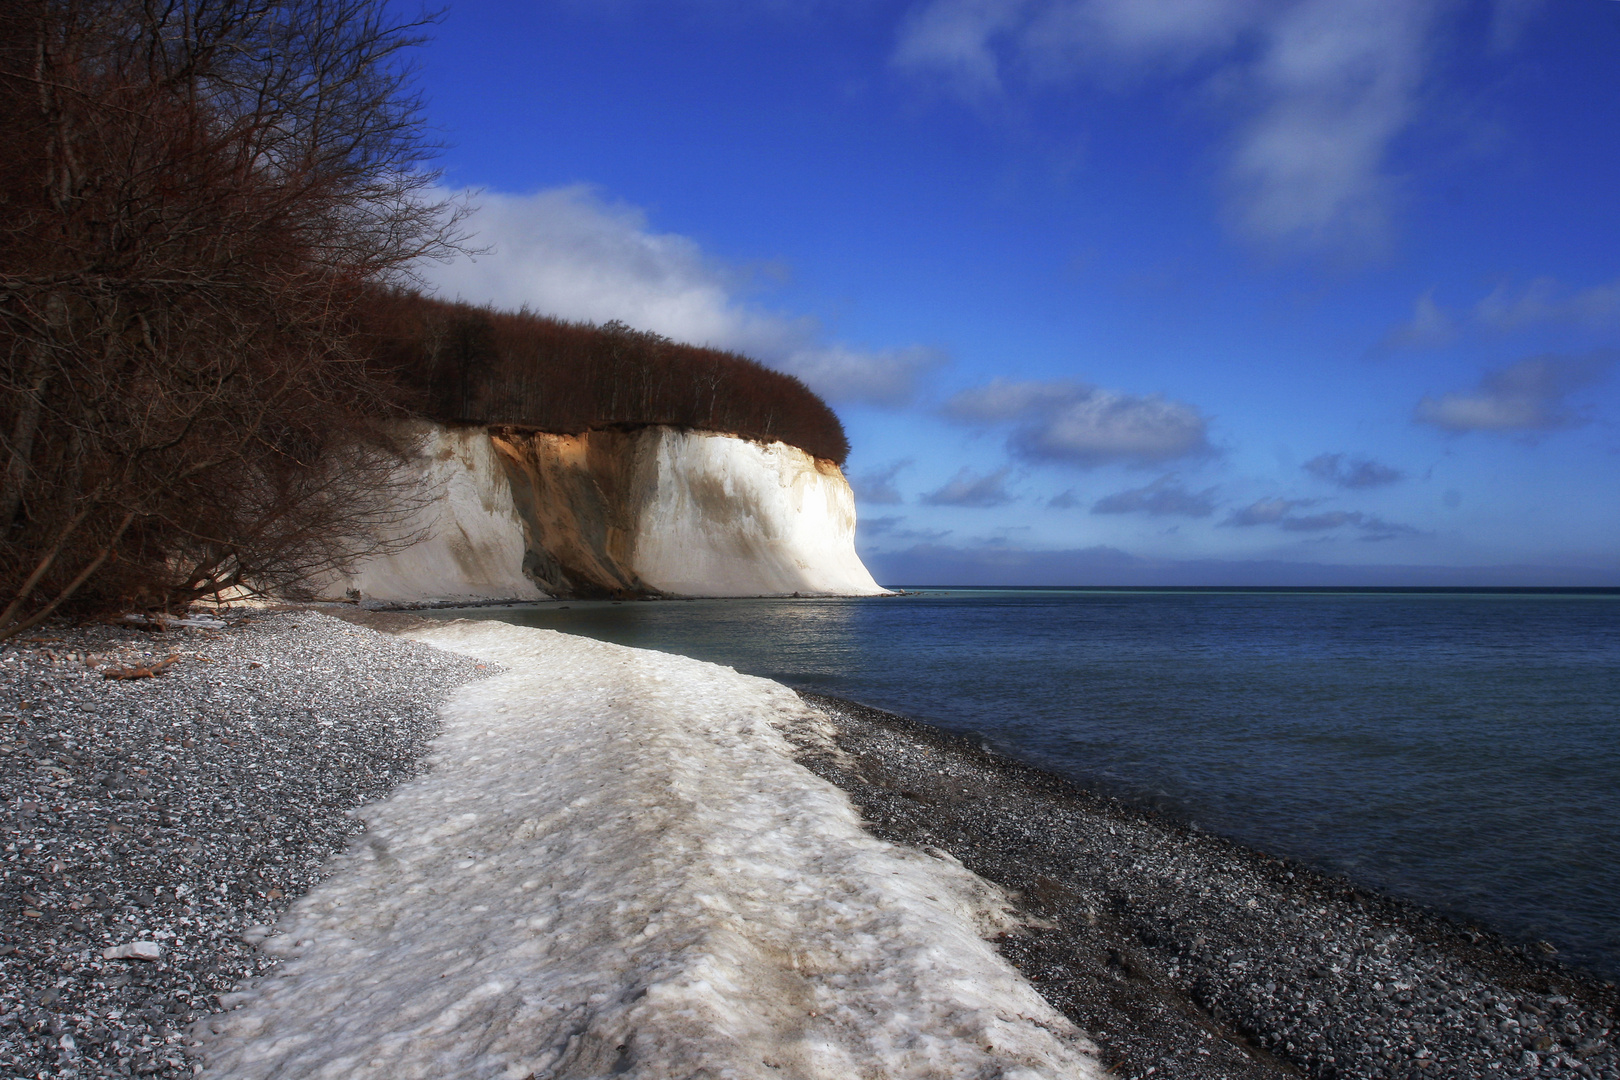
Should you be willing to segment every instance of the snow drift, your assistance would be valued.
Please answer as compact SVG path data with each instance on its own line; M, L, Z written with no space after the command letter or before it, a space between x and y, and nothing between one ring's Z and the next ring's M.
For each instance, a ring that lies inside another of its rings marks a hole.
M291 910L266 946L289 960L200 1030L209 1074L235 1077L562 1078L606 1077L983 1078L1102 1077L1093 1046L982 939L1005 921L1002 896L956 863L883 843L865 833L844 795L795 763L781 729L818 721L786 687L699 661L500 624L461 622L412 636L505 666L504 674L459 690L446 707L432 772L361 812L369 828L325 881Z

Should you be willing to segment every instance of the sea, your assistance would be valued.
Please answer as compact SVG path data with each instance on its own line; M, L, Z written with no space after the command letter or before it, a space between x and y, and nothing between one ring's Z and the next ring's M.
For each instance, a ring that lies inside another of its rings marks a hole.
M801 688L847 698L976 737L1002 752L1275 855L1292 857L1528 942L1551 942L1563 961L1620 981L1620 590L1528 590L920 588L889 598L596 601L434 611L439 616L497 619L713 661Z

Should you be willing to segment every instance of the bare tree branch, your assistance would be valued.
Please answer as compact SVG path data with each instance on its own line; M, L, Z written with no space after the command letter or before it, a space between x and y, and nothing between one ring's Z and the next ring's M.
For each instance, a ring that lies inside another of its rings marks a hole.
M11 0L0 9L0 406L0 639L58 610L181 603L231 584L284 588L373 552L410 503L392 480L402 454L385 422L400 411L397 388L356 347L356 306L379 288L412 282L411 264L458 251L460 208L432 200L435 177L406 58L432 20L394 21L381 0Z

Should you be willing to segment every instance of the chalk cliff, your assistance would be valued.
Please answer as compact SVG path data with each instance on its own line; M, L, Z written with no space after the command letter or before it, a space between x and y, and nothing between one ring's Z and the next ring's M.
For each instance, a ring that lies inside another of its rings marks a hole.
M883 593L854 551L855 511L853 496L838 466L781 443L762 444L718 434L653 427L627 431L596 431L574 436L499 429L492 441L507 469L529 547L525 569L546 589L560 595L664 594L718 596L807 594L870 595Z
M432 538L398 554L364 564L345 584L376 600L532 599L544 593L569 597L620 596L874 595L883 593L854 551L855 510L852 492L837 466L782 443L762 444L719 434L650 427L563 435L508 428L434 428L424 433L423 485L444 490L425 511Z
M419 456L405 467L423 503L404 524L401 535L423 533L426 538L394 554L362 563L353 573L323 586L321 593L357 589L365 599L392 602L426 602L540 599L546 596L522 570L525 551L523 525L515 509L506 475L487 433L481 428L450 428L424 423L412 425L407 434L417 441Z

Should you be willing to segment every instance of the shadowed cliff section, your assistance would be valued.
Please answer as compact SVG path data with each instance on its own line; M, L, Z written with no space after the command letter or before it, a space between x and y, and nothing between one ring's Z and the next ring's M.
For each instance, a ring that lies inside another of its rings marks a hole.
M559 597L637 597L655 593L634 570L634 543L641 507L657 477L645 476L649 463L637 437L621 430L580 435L552 434L505 428L491 431L492 442L511 486L513 504L523 523L526 548L522 571L544 591Z
M850 447L838 416L801 381L734 353L682 344L616 323L599 326L429 299L397 291L373 297L363 318L373 356L412 389L422 415L442 423L509 427L571 435L658 426L731 435L764 443L781 442L842 465Z

